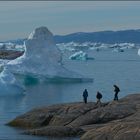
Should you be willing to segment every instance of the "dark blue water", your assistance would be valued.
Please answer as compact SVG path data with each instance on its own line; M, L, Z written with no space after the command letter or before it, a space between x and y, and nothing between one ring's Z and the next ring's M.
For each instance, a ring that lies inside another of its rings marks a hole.
M58 140L77 140L78 138L67 138L62 139L56 138L57 139L46 137L40 137L23 135L21 134L22 130L7 126L5 124L17 116L35 107L54 104L59 103L69 102L82 101L82 93L85 87L89 92L89 100L96 101L95 97L97 90L103 93L103 100L105 101L112 100L113 96L113 84L118 84L121 90L119 97L122 97L128 94L133 93L139 93L140 89L140 56L137 55L137 50L126 50L125 52L119 53L109 51L105 51L95 52L93 51L88 54L96 59L95 60L83 61L76 61L68 60L69 53L65 54L63 61L65 66L70 69L80 73L89 77L94 77L94 83L65 83L57 84L45 83L29 86L26 87L26 95L21 97L13 97L9 96L5 97L4 96L0 97L0 140Z

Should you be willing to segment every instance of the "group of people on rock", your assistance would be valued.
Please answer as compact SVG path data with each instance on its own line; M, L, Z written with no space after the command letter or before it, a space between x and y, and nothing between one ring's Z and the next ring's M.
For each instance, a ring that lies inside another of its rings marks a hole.
M114 102L115 100L118 101L118 94L120 91L119 87L117 85L113 85L115 94L114 95ZM87 89L86 88L83 92L83 98L85 105L87 103L88 93ZM98 90L96 96L97 100L97 104L102 102L101 101L101 100L103 96L102 95Z

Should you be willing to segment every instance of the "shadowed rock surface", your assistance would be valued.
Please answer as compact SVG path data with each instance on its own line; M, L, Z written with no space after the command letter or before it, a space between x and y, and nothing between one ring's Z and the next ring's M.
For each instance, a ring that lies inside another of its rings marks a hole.
M23 51L9 50L0 50L0 59L4 59L11 60L15 59L23 55L24 52Z
M80 136L84 133L84 130L79 128L75 128L64 126L47 126L42 128L30 130L23 132L26 134L32 135L36 135L47 136L45 135L49 136L53 136L62 137L66 136L65 137Z
M140 94L133 94L127 96L123 98L118 101L114 101L107 103L97 104L93 102L86 104L80 102L74 103L70 103L55 105L34 109L18 117L9 123L9 125L28 129L24 132L27 134L35 135L58 136L81 136L81 140L136 140L140 140Z

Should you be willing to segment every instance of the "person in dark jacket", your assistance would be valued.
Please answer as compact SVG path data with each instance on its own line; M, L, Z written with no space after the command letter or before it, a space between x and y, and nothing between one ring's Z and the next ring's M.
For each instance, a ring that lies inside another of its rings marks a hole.
M85 105L87 102L88 92L86 88L83 93L83 97Z
M117 85L113 85L114 86L114 90L115 94L114 97L114 101L117 100L118 102L118 94L120 91L119 87Z
M102 97L102 95L98 90L96 96L97 100L97 104L100 103L102 102L100 101Z

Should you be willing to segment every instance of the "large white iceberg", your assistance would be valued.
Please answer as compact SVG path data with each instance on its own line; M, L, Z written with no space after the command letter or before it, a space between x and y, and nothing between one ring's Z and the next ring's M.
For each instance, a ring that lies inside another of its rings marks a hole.
M64 67L61 63L62 58L61 54L59 50L55 44L53 38L53 34L45 27L39 27L41 28L36 28L29 36L27 40L24 44L25 50L25 51L24 55L16 59L11 61L6 65L5 69L9 70L12 73L17 77L23 78L28 81L27 79L34 78L43 80L48 81L74 81L83 82L92 81L92 79L90 78L86 78L86 77L69 70Z

